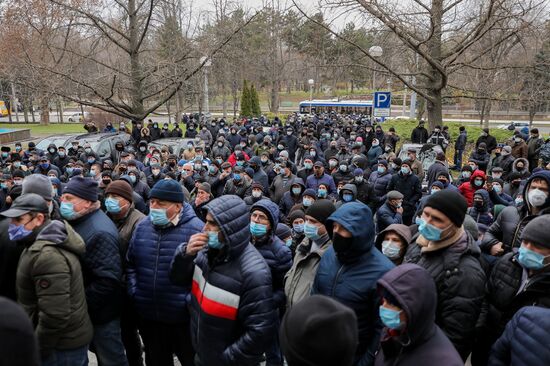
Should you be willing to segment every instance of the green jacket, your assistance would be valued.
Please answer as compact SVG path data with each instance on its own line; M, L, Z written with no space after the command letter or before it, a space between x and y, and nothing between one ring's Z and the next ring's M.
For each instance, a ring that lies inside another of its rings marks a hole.
M47 223L40 231L34 243L24 250L19 261L16 284L17 288L18 300L32 320L40 346L42 355L46 355L53 350L68 350L78 348L89 344L93 335L93 328L88 314L82 272L79 257L83 257L85 250L84 242L68 223L56 220Z

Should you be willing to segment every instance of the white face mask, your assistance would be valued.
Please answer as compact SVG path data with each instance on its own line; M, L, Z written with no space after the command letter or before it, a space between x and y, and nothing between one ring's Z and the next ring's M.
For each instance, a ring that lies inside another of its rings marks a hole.
M539 189L533 189L529 191L528 196L528 200L531 205L535 207L539 207L543 206L549 196L546 193Z
M399 258L400 253L401 249L400 246L393 242L389 240L386 240L382 242L382 253L387 257L390 259L395 259Z
M261 197L262 193L261 191L255 190L253 192L252 190L252 195L254 198L258 198Z

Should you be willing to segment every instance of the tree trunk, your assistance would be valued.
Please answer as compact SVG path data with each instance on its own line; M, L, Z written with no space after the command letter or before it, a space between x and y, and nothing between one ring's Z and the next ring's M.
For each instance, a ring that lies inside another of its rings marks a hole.
M24 117L24 122L26 123L30 122L29 121L28 115L29 109L28 99L24 99L23 109Z
M34 102L32 97L30 98L29 99L29 103L31 110L31 114L32 122L35 123L36 123L36 120L34 110Z
M166 105L168 116L168 123L171 124L172 124L172 120L170 104L170 100L168 100L166 101ZM176 118L176 123L178 122Z
M226 118L227 116L227 98L226 91L227 93L226 86L225 80L222 84L222 109L223 117Z
M237 116L238 107L239 103L238 92L237 80L235 78L232 83L232 87L233 105L233 118L235 119Z
M139 56L139 25L140 19L138 19L138 13L136 10L136 0L128 0L128 15L129 27L130 61L131 87L130 94L132 110L132 114L137 117L135 122L142 122L144 117L144 109L142 89L142 74Z
M59 118L58 123L64 123L64 117L63 119L64 110L63 101L61 97L60 96L58 100ZM84 113L82 116L83 120L84 118Z
M426 107L426 102L425 98L421 97L418 98L417 109L417 113L416 117L418 121L419 120L423 119Z
M40 120L41 125L49 125L50 120L49 109L48 98L42 96L40 105L41 107L41 122Z
M428 90L429 94L432 100L426 100L427 106L428 119L429 125L429 129L432 130L437 126L442 126L442 96L441 90Z
M270 111L270 112L274 113L278 113L279 109L279 102L278 85L279 81L275 79L272 83L271 90Z

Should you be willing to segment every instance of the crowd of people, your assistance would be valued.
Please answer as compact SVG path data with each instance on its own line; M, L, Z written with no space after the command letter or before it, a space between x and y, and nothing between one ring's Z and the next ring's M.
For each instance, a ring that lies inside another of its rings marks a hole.
M109 157L100 156L88 145L74 141L69 148L52 144L43 152L32 142L1 147L0 230L0 317L0 365L87 365L89 351L95 353L100 366L173 366L175 355L183 366L251 365L283 366L320 365L463 365L469 357L472 365L550 365L550 348L544 343L550 333L550 161L550 145L536 129L515 131L509 141L497 141L486 128L476 139L469 157L467 131L463 126L454 142L446 126L428 131L421 120L408 137L362 116L328 113L304 117L292 115L285 120L247 119L201 121L187 116L184 129L139 122L119 129L132 135L130 146L118 141ZM149 142L165 136L190 138L177 156L170 146L154 147ZM415 147L400 151L402 141L433 147L436 161L426 167ZM446 149L454 143L453 165L447 161Z

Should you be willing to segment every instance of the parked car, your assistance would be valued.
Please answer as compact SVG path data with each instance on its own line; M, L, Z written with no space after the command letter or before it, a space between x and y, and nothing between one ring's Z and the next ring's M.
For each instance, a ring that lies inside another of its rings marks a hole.
M36 148L43 151L47 150L47 149L50 144L54 144L57 148L58 147L62 146L67 148L70 147L72 141L76 139L78 136L82 136L84 134L73 133L75 134L63 134L53 135L45 138L41 140L36 144Z
M84 114L80 112L76 113L75 113L69 116L68 121L71 122L83 122L83 121L91 116L90 112L84 112Z
M149 143L149 147L154 147L160 150L164 145L168 146L170 153L178 156L179 158L181 152L186 148L189 141L193 142L195 146L200 145L204 147L203 142L198 138L186 138L171 137L167 138L163 138L153 141Z
M79 145L82 146L88 142L93 151L99 156L100 160L104 160L110 158L113 151L114 151L116 142L122 141L126 147L131 144L131 136L126 133L114 132L116 133L92 133L78 136L75 140L79 141Z
M499 129L507 129L512 131L516 129L517 128L521 129L525 127L529 127L529 122L525 121L513 121L509 124L503 124L498 126Z

